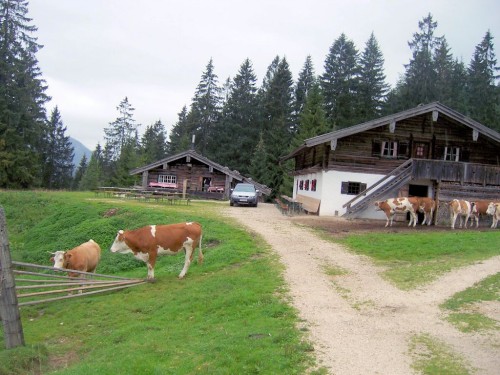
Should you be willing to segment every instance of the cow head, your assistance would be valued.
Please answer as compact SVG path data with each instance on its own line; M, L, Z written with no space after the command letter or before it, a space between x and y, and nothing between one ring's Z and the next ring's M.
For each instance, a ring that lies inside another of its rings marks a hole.
M377 210L381 210L381 206L380 208L381 201L377 201L373 204L375 205L375 209Z
M487 214L493 216L498 208L499 206L499 204L496 204L492 202L491 203L490 202L486 211Z
M51 254L53 254L53 257L49 258L51 259L49 260L54 262L53 268L66 268L64 267L65 253L67 252L63 251L57 251Z
M112 245L111 246L110 251L114 253L116 252L121 253L128 253L132 251L127 244L125 240L125 233L123 230L119 230L115 239Z

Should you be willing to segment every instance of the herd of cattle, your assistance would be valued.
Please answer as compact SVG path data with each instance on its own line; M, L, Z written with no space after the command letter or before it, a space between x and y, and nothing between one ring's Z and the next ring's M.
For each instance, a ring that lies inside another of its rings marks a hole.
M185 249L185 262L179 278L183 278L187 272L197 247L199 247L198 262L203 263L203 255L201 246L202 238L202 227L196 221L176 224L164 225L152 225L133 230L119 230L110 249L111 252L124 254L131 253L136 258L146 263L148 271L147 280L154 281L154 268L158 255L174 255ZM94 273L101 257L101 247L92 239L68 251L56 251L51 259L54 268ZM79 277L79 273L68 271L68 277Z
M431 198L425 197L399 197L375 202L376 209L384 212L387 218L385 227L392 226L394 217L396 213L404 213L408 212L410 216L409 226L415 227L418 222L418 211L424 214L423 224L431 225L432 218L436 207L436 201ZM471 201L455 199L448 203L451 223L451 228L455 229L456 218L460 218L459 228L467 227L467 223L470 217L472 227L474 219L476 222L476 229L479 225L479 217L482 215L488 215L492 216L492 223L491 228L496 228L500 217L500 201Z

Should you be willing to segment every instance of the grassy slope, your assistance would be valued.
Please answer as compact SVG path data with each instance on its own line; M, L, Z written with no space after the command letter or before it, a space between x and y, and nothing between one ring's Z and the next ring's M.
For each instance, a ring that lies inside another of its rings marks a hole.
M49 360L37 365L35 356L23 366L28 368L39 367L45 373L58 368L60 374L110 374L123 373L146 374L167 374L302 373L311 362L309 345L303 342L301 334L295 327L297 315L285 302L280 266L262 241L219 216L214 205L196 202L189 206L169 206L128 202L95 200L93 195L80 193L1 192L0 201L6 212L11 251L14 259L48 265L48 251L71 248L92 237L103 249L102 260L97 271L136 277L146 277L146 265L126 255L111 254L108 250L118 230L156 223L171 223L185 221L198 221L203 225L205 263L201 266L194 261L185 280L176 279L183 265L183 256L160 258L155 271L157 282L107 294L22 308L22 322L27 345L43 359L47 351ZM12 351L0 350L0 373L22 373L20 362L12 362ZM118 208L118 214L108 218L102 215L111 208Z

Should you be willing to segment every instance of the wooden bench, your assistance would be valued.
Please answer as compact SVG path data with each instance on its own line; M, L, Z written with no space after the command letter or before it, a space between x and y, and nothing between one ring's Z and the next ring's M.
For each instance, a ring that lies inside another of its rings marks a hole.
M316 214L318 214L321 201L322 200L318 199L298 194L295 199L302 204L302 209L309 213Z
M277 208L279 209L282 214L288 214L289 210L289 207L285 204L277 197L276 196L275 200Z

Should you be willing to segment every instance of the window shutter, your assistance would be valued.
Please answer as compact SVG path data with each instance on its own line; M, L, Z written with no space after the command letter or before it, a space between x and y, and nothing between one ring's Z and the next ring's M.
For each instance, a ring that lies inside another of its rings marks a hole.
M367 184L365 183L361 183L360 186L360 193L367 189Z

